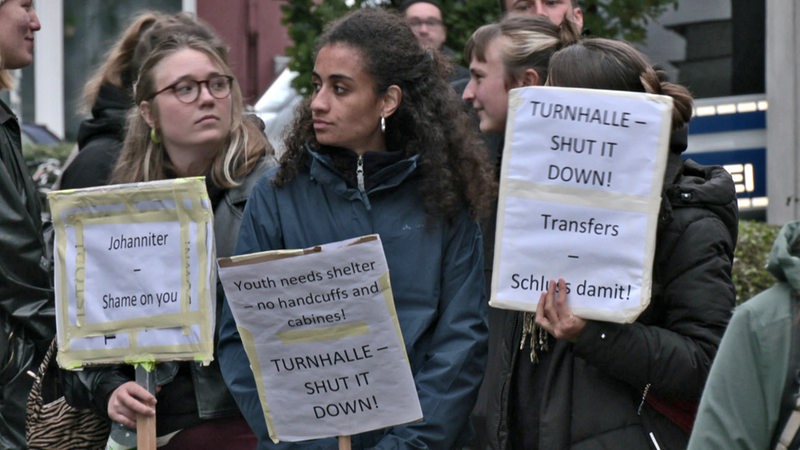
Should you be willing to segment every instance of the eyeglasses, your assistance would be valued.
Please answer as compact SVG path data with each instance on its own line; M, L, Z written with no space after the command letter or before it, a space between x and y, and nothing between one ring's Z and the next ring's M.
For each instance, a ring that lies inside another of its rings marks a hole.
M429 28L435 28L443 25L442 20L435 18L428 18L423 20L418 18L412 18L407 20L408 25L412 28L417 29L415 28L420 28L424 25Z
M202 85L205 84L207 89L211 96L217 99L222 99L227 98L230 94L233 81L233 77L228 75L218 75L205 80L194 80L188 79L180 80L158 91L151 96L151 99L168 90L171 90L177 99L183 103L189 104L197 100L199 97Z

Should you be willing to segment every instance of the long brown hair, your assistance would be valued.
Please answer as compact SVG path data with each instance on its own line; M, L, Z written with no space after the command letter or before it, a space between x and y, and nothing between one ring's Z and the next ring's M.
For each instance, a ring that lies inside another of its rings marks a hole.
M550 72L548 84L553 86L644 92L673 97L672 130L680 129L691 120L693 99L689 90L684 86L667 81L664 72L653 67L644 55L630 44L624 41L602 38L590 38L563 49L554 54L550 62Z

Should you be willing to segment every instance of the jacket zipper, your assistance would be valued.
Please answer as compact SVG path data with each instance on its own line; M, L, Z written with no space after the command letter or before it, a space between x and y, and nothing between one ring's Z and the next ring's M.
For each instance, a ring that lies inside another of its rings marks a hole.
M647 396L651 387L651 383L648 383L643 390L641 401L637 411L637 415L641 415L643 407L646 401ZM662 450L653 432L648 432L648 436L651 441L653 445L655 450Z
M363 154L358 156L356 172L358 188L360 192L365 193L364 176L364 171Z

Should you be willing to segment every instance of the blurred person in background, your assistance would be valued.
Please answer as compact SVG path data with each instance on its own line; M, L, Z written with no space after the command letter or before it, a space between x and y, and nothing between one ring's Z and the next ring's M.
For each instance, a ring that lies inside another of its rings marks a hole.
M554 24L558 25L566 19L572 22L580 31L583 27L583 12L578 3L578 0L500 0L500 4L501 8L504 13L516 13L530 15L540 15L549 18Z
M456 53L445 45L447 37L447 26L443 16L441 5L435 0L408 0L401 4L401 10L408 24L411 28L419 43L424 48L428 48L440 51L446 55L453 64L452 71L448 79L451 83L469 80L469 72L467 68L457 63Z

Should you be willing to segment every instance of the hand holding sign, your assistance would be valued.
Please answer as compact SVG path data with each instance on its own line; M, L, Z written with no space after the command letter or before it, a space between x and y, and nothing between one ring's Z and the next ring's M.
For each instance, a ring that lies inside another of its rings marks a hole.
M583 330L586 324L585 320L578 317L573 314L567 303L567 294L566 283L563 279L559 279L557 284L555 280L551 280L546 291L541 294L537 305L535 323L540 327L556 338L568 340L574 342Z

